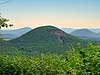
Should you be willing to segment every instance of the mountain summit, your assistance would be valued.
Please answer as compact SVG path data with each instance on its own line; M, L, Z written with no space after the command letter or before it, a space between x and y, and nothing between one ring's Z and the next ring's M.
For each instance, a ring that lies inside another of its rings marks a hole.
M100 38L100 34L98 33L93 32L87 29L79 29L77 30L76 30L70 33L71 35L79 37L84 39L97 40L97 42Z
M41 26L43 27L39 27L34 29L23 35L22 36L12 40L8 41L9 44L19 49L20 50L25 50L30 52L32 51L36 51L44 53L47 52L53 53L54 52L58 52L63 53L68 49L68 45L70 44L72 45L76 45L78 41L79 42L83 42L78 38L68 34L61 30L55 27L51 26Z

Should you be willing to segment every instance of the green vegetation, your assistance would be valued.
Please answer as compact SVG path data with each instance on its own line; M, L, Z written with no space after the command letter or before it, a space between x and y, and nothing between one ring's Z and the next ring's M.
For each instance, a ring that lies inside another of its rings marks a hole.
M76 46L78 42L83 46L85 46L89 41L78 39L80 38L75 37L70 35L55 27L51 26L41 26L43 27L39 27L37 28L32 30L18 38L11 40L6 42L6 45L9 46L9 45L15 47L15 49L19 49L18 50L23 52L24 50L31 53L32 52L34 51L38 53L48 53L46 52L55 53L64 53L70 48L68 47L70 43L72 45L75 47Z
M44 27L40 27L33 30L25 34L20 37L9 41L5 41L1 39L0 46L0 75L100 75L100 46L96 46L97 45L97 42L94 42L92 41L93 45L90 44L87 47L87 45L89 41L83 40L76 37L70 35L66 33L55 27L50 26L46 26ZM77 43L79 43L81 44L77 46Z
M46 53L48 54L41 54L41 56L35 57L30 57L26 55L26 56L19 53L18 53L15 55L9 55L2 53L0 53L0 75L100 75L100 46L94 46L90 44L86 47L88 48L84 48L80 46L76 47L78 48L76 49L72 47L69 48L71 49L66 52L66 55L52 54Z
M9 20L5 18L1 17L1 14L0 17L0 30L2 27L6 27L7 29L8 26L12 27L14 25L10 24L7 24L7 23ZM1 36L1 33L0 35L0 44L4 42L4 41ZM1 4L2 4L2 3L1 2Z
M7 24L7 23L9 20L0 16L0 30L2 26L3 27L7 27L10 26L10 27L14 25L10 24Z
M66 50L68 50L70 45L71 45L75 48L77 45L77 43L80 43L81 46L86 47L86 43L87 44L91 41L80 39L78 38L70 35L55 27L51 26L41 26L43 27L39 27L34 29L23 35L22 36L15 39L8 41L3 42L5 43L0 44L0 48L7 53L8 52L12 52L12 54L15 53L16 49L17 50L23 53L25 52L23 51L27 52L28 55L37 56L35 55L40 55L42 53L48 53L46 52L52 53L65 54L66 52ZM97 44L97 42L94 42L92 41L93 44Z

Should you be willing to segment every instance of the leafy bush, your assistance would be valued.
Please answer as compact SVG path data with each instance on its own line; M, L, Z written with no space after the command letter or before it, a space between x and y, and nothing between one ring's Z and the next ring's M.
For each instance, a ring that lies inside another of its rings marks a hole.
M50 53L45 54L41 54L41 56L36 57L32 57L25 55L20 54L22 53L18 53L15 55L9 55L2 53L0 53L0 75L100 75L100 46L94 46L90 44L86 47L88 48L84 48L80 46L77 47L77 49L72 47L70 47L70 50L66 52L66 55L54 54L48 54Z

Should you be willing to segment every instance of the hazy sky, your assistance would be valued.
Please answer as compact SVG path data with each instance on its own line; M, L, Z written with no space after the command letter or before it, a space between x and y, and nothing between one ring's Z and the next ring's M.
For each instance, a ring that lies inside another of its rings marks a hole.
M13 28L30 27L34 28L35 27L43 25L52 25L56 26L60 28L68 27L69 28L89 28L87 27L91 28L92 26L92 28L96 27L94 28L100 27L100 0L10 0L9 2L3 5L0 5L0 11L2 14L2 16L7 18L11 20L9 21L14 24ZM2 2L5 0L0 0Z

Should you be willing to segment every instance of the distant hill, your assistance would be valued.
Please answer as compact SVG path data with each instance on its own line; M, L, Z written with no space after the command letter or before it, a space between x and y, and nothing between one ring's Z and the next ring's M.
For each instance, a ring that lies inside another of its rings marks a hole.
M1 35L3 36L0 35L0 37L4 38L4 40L9 40L19 37L24 34L32 30L32 29L28 27L26 27L22 28L13 30L0 30L0 34L3 34ZM98 33L95 35L96 37L93 36L92 38L90 35L88 37L86 33L85 35L87 36L82 36L82 39L84 37L86 39L90 39L91 38L93 40L98 40L99 38L98 34L99 35L100 35L99 31L100 33L100 28L88 28L88 30L94 32L93 34ZM82 29L74 28L62 28L60 29L67 33L75 36L77 35L71 34L71 32L79 30L80 30ZM79 36L78 35L78 37L79 37ZM80 35L80 37L81 37L81 36Z
M6 40L10 40L18 37L30 31L31 29L32 31L32 29L28 27L24 27L26 28L22 28L13 30L0 30L0 33L2 37Z
M73 36L68 34L61 30L55 27L51 26L41 26L43 27L39 27L34 29L23 35L22 36L15 39L11 40L7 42L8 44L15 47L19 50L23 51L24 50L28 52L32 52L36 51L34 52L45 53L49 52L52 53L56 52L61 53L65 53L65 51L69 48L69 44L70 45L76 46L79 41L82 45L84 45L88 42L87 41L79 39L79 38Z
M100 33L95 33L91 31L88 29L78 29L80 30L76 30L70 33L71 35L79 37L85 39L96 40L100 40Z
M73 31L78 29L68 28L62 28L60 29L67 33L71 33Z
M12 34L2 34L1 37L5 40L10 40L18 37L18 35Z
M100 32L100 28L89 28L89 30L94 31L92 32L99 33Z
M60 29L66 32L66 33L70 33L76 30L83 29L87 29L95 33L99 33L100 32L100 28L62 28Z

